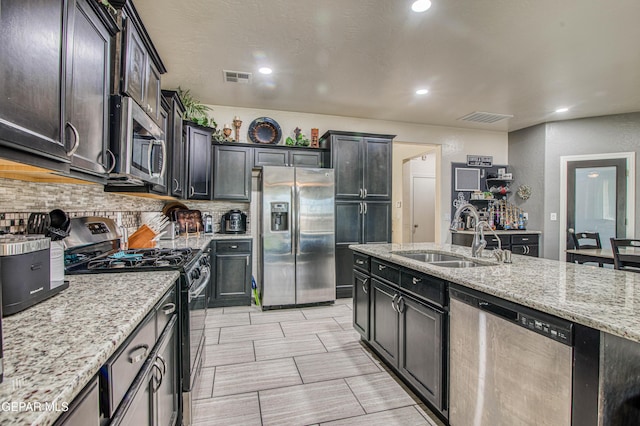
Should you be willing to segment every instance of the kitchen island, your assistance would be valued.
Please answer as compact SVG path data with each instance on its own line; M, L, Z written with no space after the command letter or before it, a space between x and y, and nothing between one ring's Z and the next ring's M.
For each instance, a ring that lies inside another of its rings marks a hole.
M471 257L471 249L455 245L438 245L430 243L386 244L352 245L352 250L400 265L510 301L633 341L640 342L640 274L517 255L513 255L513 263L471 268L443 268L392 253L397 251L430 250L455 253ZM493 261L489 251L485 250L486 261Z
M362 340L378 354L390 368L445 420L456 426L473 423L475 416L482 415L482 424L619 425L640 423L640 322L638 318L640 275L632 273L515 255L511 264L499 263L486 249L482 258L471 258L471 249L462 246L421 243L417 244L378 244L349 246L354 252L354 327L362 336ZM477 397L481 406L474 406Z
M179 271L155 271L154 272L76 275L66 277L70 282L69 288L41 303L2 320L4 359L4 379L0 387L0 425L48 425L53 423L86 385L173 285L179 277ZM44 407L45 403L54 404L46 411L38 411L36 403ZM28 404L20 409L20 403Z

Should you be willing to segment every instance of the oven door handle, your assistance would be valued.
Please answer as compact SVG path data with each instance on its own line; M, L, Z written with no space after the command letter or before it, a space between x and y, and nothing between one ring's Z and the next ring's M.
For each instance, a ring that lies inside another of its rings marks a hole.
M201 285L193 291L189 291L189 297L188 299L190 303L194 298L195 298L199 296L206 288L208 284L208 279L205 279Z

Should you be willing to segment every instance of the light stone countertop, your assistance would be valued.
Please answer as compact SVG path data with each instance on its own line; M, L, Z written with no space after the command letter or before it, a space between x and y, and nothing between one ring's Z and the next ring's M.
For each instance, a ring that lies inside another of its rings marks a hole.
M542 232L538 230L496 230L494 231L498 235L516 235L537 234L542 234ZM467 234L472 235L476 232L473 230L451 230L451 233ZM491 235L492 231L484 230L485 238Z
M513 263L469 268L449 268L436 266L397 255L393 251L430 250L458 253L470 257L471 249L455 245L438 245L431 243L410 244L380 244L350 245L352 250L431 275L544 312L590 327L640 343L640 274L610 269L518 255L512 255ZM489 256L490 251L485 250L485 256Z
M247 239L252 239L251 234L222 234L217 233L208 235L200 234L200 236L194 235L188 237L184 236L181 236L173 240L159 240L157 246L159 248L192 248L205 250L213 240Z
M74 275L64 277L70 281L70 286L55 296L12 316L2 319L3 348L4 352L4 379L0 387L0 425L51 425L62 412L51 411L7 411L8 403L56 403L59 408L65 403L71 403L75 397L89 382L102 366L179 278L179 271L155 271L151 272Z

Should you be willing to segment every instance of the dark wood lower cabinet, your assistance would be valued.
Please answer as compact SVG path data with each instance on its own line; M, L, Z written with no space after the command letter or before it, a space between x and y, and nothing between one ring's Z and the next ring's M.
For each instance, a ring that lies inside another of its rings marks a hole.
M392 365L397 366L399 350L398 344L399 338L399 334L398 330L399 322L398 314L395 309L394 304L397 297L397 291L372 277L371 296L371 325L370 344Z
M437 407L442 407L443 393L443 371L445 371L443 360L443 339L445 320L444 312L405 296L399 296L398 309L400 313L400 335L399 342L400 346L399 369L406 379Z
M251 299L252 241L248 240L222 240L212 242L211 260L212 274L209 296L209 307L251 305Z
M370 282L371 280L367 275L359 271L354 271L353 305L354 329L359 332L364 339L369 340L369 318L370 314L369 305L369 297L371 290Z
M362 338L398 376L403 381L408 385L444 419L448 417L447 380L448 375L447 350L448 332L447 297L447 283L440 279L374 258L368 258L357 252L353 258L353 289L354 328L361 334ZM410 284L409 290L404 288L406 282Z

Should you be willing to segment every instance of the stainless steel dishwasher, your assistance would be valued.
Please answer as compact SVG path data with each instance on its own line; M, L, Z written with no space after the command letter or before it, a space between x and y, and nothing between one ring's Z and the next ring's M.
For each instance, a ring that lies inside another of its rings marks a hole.
M546 425L553 426L571 425L573 334L573 323L471 290L451 287L450 292L450 408L449 419L452 426Z

